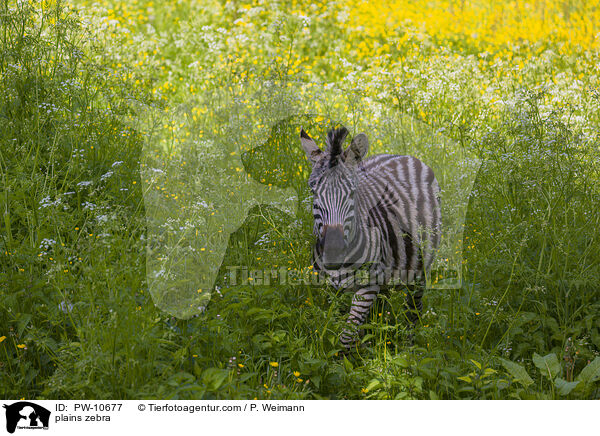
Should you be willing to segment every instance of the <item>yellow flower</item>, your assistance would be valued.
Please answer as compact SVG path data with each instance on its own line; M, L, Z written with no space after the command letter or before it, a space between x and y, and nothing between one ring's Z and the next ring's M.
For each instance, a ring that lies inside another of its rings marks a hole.
M24 344L18 344L17 347L21 349L26 348L26 345Z
M6 338L6 336L1 336L0 339L0 343L4 341Z
M297 378L297 382L300 383L304 380L300 378Z
M270 362L270 366L274 367L275 368L279 366L279 363L277 362Z
M238 366L241 368L245 367L244 366L243 364L239 363L238 362Z
M296 371L293 372L293 373L295 377L299 377L300 376L300 372Z

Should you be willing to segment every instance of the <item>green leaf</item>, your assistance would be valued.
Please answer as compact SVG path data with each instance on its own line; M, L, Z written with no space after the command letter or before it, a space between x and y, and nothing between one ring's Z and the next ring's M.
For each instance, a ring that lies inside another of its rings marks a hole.
M481 377L482 379L490 376L496 373L497 371L492 368L487 368L483 371L483 375Z
M361 339L361 343L365 343L376 336L372 335L374 334L367 334Z
M533 379L528 374L524 367L512 361L501 358L500 357L500 361L503 366L513 378L519 382L524 386L527 387L533 383Z
M533 357L533 361L536 366L540 370L543 375L553 380L560 372L561 368L557 357L555 353L549 354L543 357L536 353L534 353Z
M576 379L581 381L585 384L591 383L597 380L600 376L600 357L597 357L585 367L583 369L577 377Z
M472 379L468 376L459 376L458 379L464 381L468 383L471 383Z
M473 359L470 359L473 364L474 364L480 371L482 367L481 363L478 362Z
M353 366L351 362L345 357L344 356L343 364L345 369L347 373L349 373L353 370Z
M202 380L209 390L217 390L223 383L228 376L229 375L229 371L225 369L215 368L208 368L203 371L202 376Z
M321 376L319 375L314 375L316 376L312 376L310 380L315 386L318 390L320 388L321 378Z
M406 368L410 367L410 364L406 358L402 356L398 355L399 356L395 356L392 360L392 363L401 367L402 368Z
M242 383L256 376L258 374L255 372L251 372L243 374L238 378L239 382Z
M19 337L21 337L23 333L23 332L31 320L32 316L31 314L24 314L22 313L18 315L17 328L17 333Z
M371 391L376 388L380 386L381 382L377 379L372 379L374 380L371 380L366 389L367 391Z
M572 390L576 388L580 381L568 382L561 378L556 378L555 383L556 389L557 387L558 392L561 396L565 396L569 394Z

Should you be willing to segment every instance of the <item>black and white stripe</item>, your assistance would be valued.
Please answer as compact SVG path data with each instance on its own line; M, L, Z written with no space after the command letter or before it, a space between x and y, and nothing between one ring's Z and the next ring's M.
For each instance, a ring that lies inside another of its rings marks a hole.
M435 253L440 242L441 218L439 195L440 189L432 169L413 156L378 155L363 160L368 150L368 140L365 134L357 135L345 151L341 147L349 131L343 127L329 131L324 151L302 130L300 140L312 165L309 185L313 193L314 232L317 239L313 252L315 270L326 275L330 283L337 288L354 294L347 327L342 333L340 339L345 348L350 348L355 341L359 327L365 320L373 303L382 287L396 280L413 286L416 290L408 295L409 319L414 323L419 316L426 272L430 269ZM368 280L359 281L355 274L359 269L367 272Z

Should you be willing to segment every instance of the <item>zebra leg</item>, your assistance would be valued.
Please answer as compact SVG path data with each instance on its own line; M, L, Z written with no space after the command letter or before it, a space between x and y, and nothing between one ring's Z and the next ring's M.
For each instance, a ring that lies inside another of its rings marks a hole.
M347 323L347 326L343 331L340 337L340 341L346 352L355 344L358 334L359 328L364 322L369 313L371 307L376 299L380 289L379 286L374 285L359 289L354 295L352 301L352 305Z

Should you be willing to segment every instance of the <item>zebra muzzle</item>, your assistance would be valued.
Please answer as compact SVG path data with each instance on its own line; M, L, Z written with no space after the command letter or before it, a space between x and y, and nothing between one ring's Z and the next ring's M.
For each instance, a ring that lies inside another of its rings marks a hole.
M325 225L323 228L322 244L323 250L323 264L326 269L339 269L344 262L345 257L346 245L344 239L344 234L342 225Z

